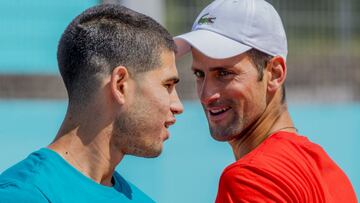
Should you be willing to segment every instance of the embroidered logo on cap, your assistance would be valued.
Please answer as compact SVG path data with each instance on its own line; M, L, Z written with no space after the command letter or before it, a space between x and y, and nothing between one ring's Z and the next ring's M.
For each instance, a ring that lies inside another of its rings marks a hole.
M215 19L217 18L215 17L211 17L209 13L207 13L202 16L201 17L198 22L199 25L206 24L213 24Z

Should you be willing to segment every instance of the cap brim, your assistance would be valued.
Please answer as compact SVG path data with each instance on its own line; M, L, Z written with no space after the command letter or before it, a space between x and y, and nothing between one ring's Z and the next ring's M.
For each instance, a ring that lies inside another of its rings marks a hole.
M177 46L177 52L176 57L178 58L182 56L190 51L192 47L198 50L202 53L208 57L216 59L222 59L232 57L243 53L251 49L251 47L240 43L236 41L214 32L206 30L197 30L181 35L175 37L174 39Z

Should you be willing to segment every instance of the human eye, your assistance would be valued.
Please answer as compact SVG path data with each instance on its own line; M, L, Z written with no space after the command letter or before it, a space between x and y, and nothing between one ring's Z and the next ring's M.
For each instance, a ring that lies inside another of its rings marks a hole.
M171 89L173 85L174 84L164 84L164 87L168 89Z
M174 79L167 80L167 81L163 83L163 85L167 90L168 92L172 92L176 85L179 81L179 80L178 78L174 78Z
M193 73L196 78L199 79L204 77L204 73L203 72L198 70L194 70Z
M221 69L222 70L218 70L217 73L218 77L224 78L228 77L232 75L232 72L230 71L225 70Z
M172 92L173 88L174 90L175 84L173 83L166 83L162 85L166 88L166 89L168 92Z

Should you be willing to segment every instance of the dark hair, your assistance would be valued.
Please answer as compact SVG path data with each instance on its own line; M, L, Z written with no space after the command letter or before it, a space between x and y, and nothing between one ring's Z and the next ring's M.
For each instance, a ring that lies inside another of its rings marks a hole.
M264 69L266 68L267 64L267 63L274 57L270 55L258 50L253 48L248 51L247 52L250 57L256 66L257 69L259 74L258 76L258 80L261 81L263 79ZM282 87L282 102L283 104L286 100L286 97L285 84L283 84Z
M165 50L176 52L176 46L171 36L166 29L151 18L122 6L114 4L102 4L86 10L74 19L65 30L59 42L57 56L59 69L69 96L69 102L79 102L84 103L91 94L97 88L99 83L104 76L111 74L112 70L120 65L125 66L132 77L141 72L145 72L161 66L160 55Z

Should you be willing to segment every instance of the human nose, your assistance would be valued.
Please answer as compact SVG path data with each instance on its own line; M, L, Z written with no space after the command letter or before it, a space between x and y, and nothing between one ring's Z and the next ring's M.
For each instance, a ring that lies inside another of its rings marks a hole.
M180 100L178 96L176 89L175 92L174 90L171 96L171 103L170 107L171 111L174 115L177 114L181 114L183 111L184 110L183 105Z
M204 77L203 81L201 83L197 83L198 95L200 100L203 105L208 105L215 101L219 99L220 95L217 89L218 89L212 80L207 77Z

